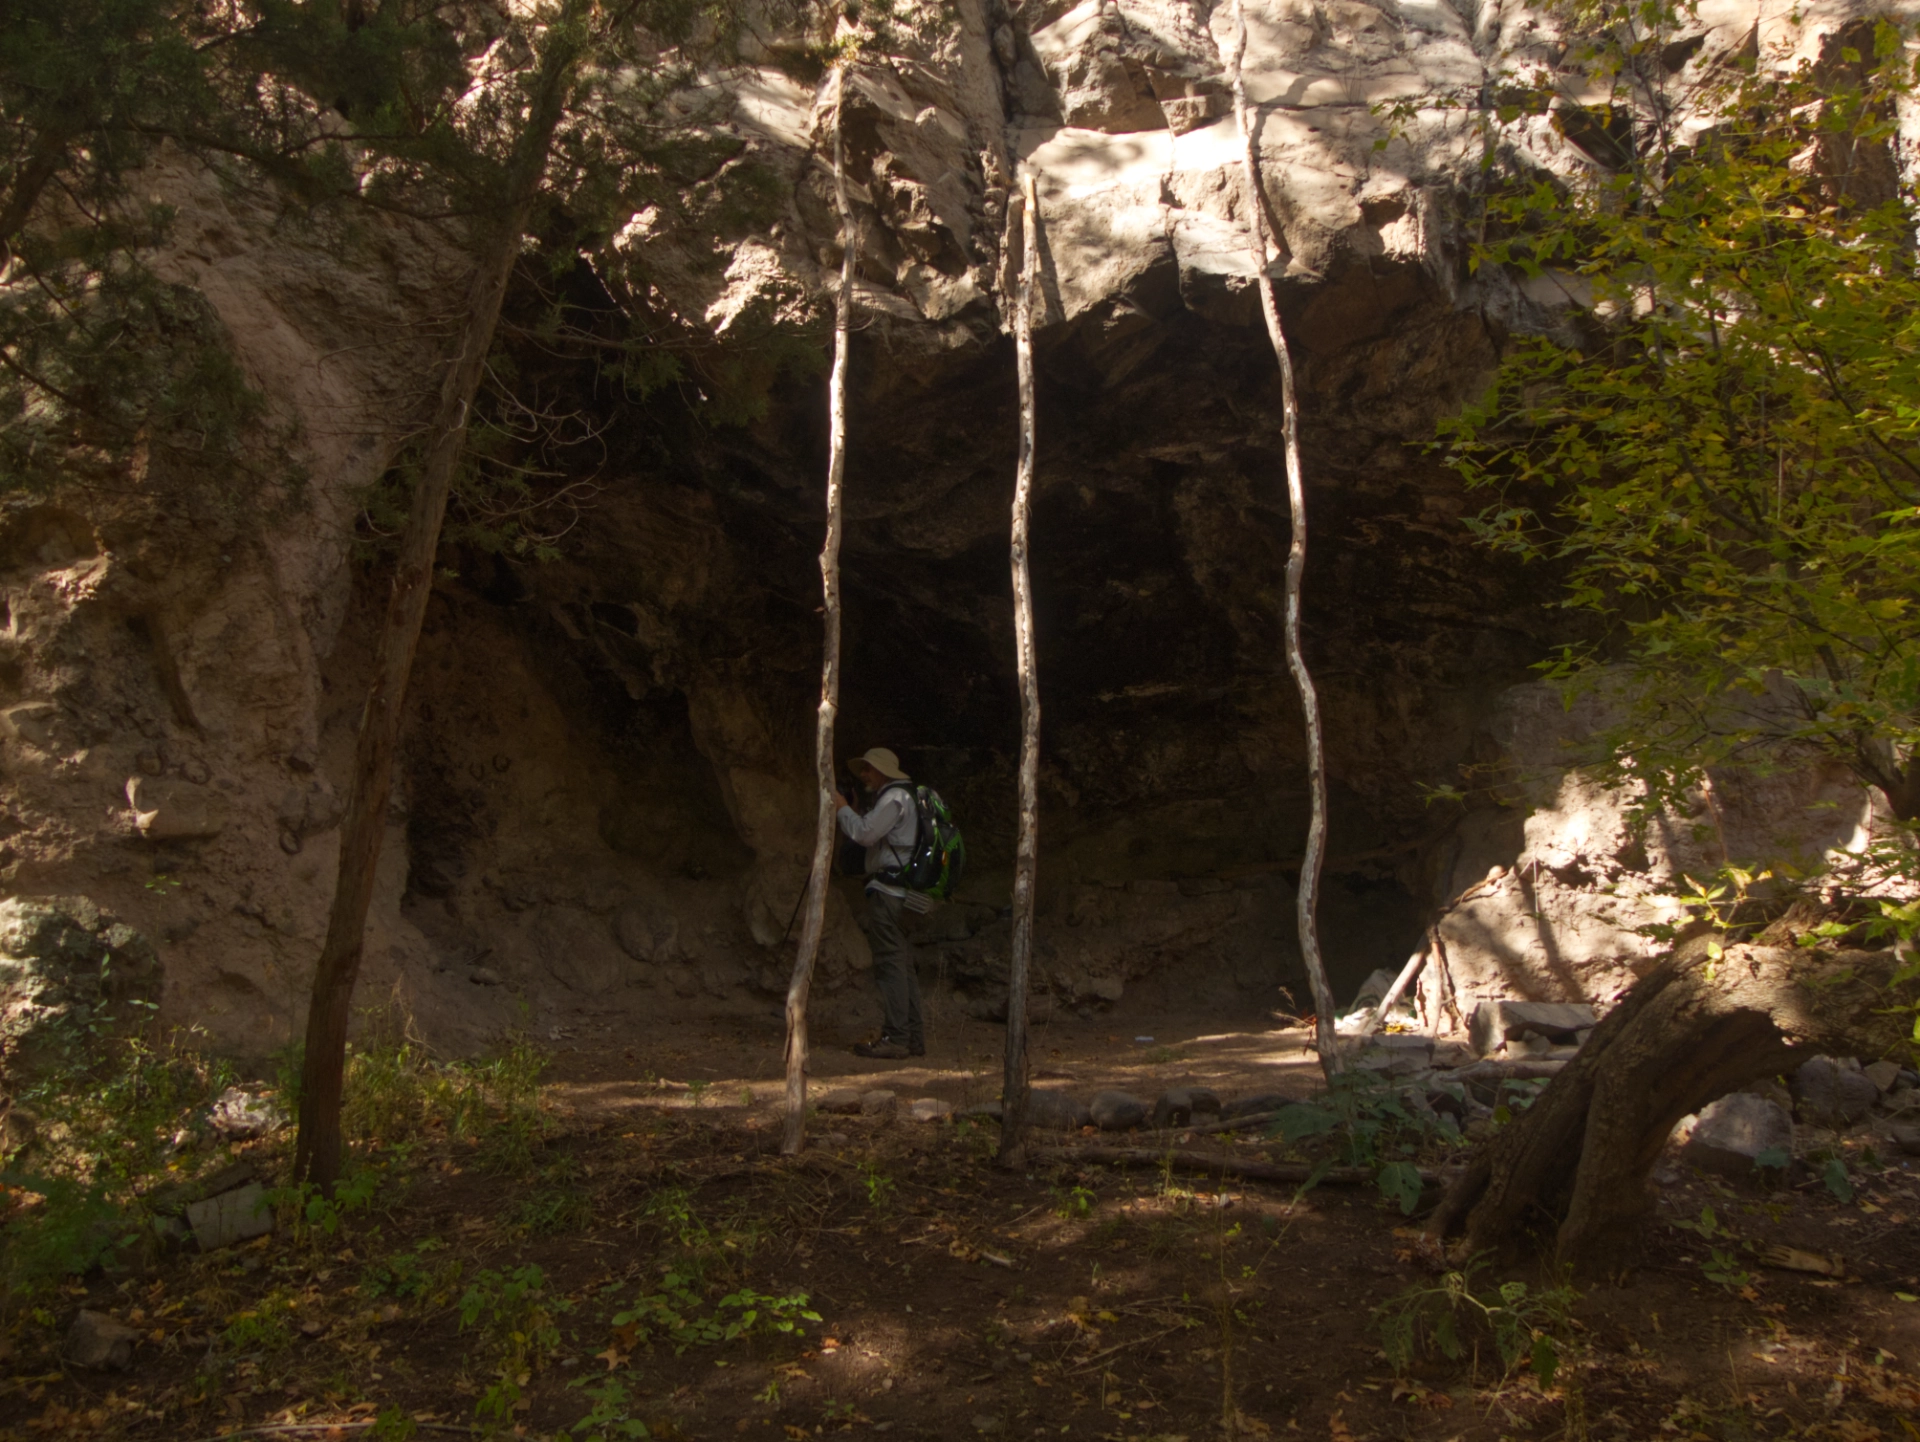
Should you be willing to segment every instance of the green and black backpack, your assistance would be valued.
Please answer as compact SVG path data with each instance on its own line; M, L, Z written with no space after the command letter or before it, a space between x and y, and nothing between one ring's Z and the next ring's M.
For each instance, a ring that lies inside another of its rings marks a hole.
M891 783L909 788L915 805L916 819L916 836L911 858L897 873L898 884L936 899L948 899L959 884L965 867L966 849L963 836L946 804L931 786L906 783Z

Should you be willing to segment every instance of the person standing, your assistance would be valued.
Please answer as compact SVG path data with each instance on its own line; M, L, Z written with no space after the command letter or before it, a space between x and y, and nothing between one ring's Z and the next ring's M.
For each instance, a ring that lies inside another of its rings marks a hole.
M840 792L833 795L839 827L846 836L865 849L866 929L873 956L873 971L882 1006L881 1039L854 1045L856 1056L893 1060L925 1055L924 1028L919 985L913 956L902 927L903 912L909 907L909 893L902 879L918 840L918 820L912 784L893 751L877 746L849 763L849 768L873 802L864 816L856 812Z

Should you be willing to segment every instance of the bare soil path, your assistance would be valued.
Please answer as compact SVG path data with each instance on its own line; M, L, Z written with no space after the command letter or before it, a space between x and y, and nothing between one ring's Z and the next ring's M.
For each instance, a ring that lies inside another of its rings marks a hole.
M1535 1323L1553 1336L1560 1366L1546 1389L1530 1364L1503 1368L1493 1332L1461 1322L1459 1357L1424 1353L1400 1376L1385 1358L1375 1310L1441 1281L1418 1260L1403 1213L1371 1188L1294 1189L1087 1165L1063 1148L1016 1175L992 1167L993 1124L816 1116L804 1156L778 1157L779 1035L771 1019L667 1036L577 1034L557 1039L544 1099L549 1128L518 1161L432 1117L416 1135L367 1147L380 1180L366 1209L214 1253L172 1252L78 1279L7 1321L0 1438L198 1439L275 1426L261 1436L774 1439L838 1436L1135 1439L1296 1436L1324 1439L1820 1439L1893 1442L1920 1434L1920 1174L1854 1155L1859 1192L1844 1204L1811 1177L1773 1195L1691 1175L1676 1179L1625 1286L1591 1289ZM1036 1082L1076 1092L1202 1084L1226 1094L1311 1094L1319 1083L1308 1035L1128 1016L1058 1021L1035 1034ZM813 1087L873 1086L972 1105L996 1090L999 1028L947 1019L924 1066L862 1062L824 1039L814 1056ZM60 1360L63 1331L81 1307L110 1315L140 1332L129 1372L83 1371ZM1838 1277L1770 1270L1756 1259L1769 1243L1842 1259ZM285 1133L232 1149L270 1176L285 1174ZM1180 1146L1282 1156L1278 1140L1187 1137ZM1482 1271L1471 1283L1486 1298L1504 1281L1550 1289L1554 1278ZM1713 1207L1711 1235L1678 1227Z

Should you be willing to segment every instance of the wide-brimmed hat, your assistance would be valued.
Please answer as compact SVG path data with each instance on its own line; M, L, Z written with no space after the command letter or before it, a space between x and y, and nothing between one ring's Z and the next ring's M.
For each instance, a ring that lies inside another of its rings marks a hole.
M896 780L908 780L907 774L901 769L897 755L892 750L881 747L874 747L856 760L864 762L889 779Z

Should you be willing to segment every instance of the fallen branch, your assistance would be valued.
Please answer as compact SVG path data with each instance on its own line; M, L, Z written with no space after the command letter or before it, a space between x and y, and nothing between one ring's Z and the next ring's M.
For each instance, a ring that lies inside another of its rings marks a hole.
M233 1439L251 1437L284 1436L306 1433L335 1433L370 1431L380 1424L378 1418L351 1421L279 1423L251 1426L196 1440L196 1442L229 1442ZM442 1432L478 1437L481 1431L473 1425L416 1421L412 1425L416 1430Z
M1540 1080L1553 1078L1568 1065L1568 1059L1537 1059L1521 1061L1501 1061L1489 1060L1472 1063L1448 1072L1436 1073L1436 1078L1464 1082L1482 1080Z
M1374 1182L1375 1170L1362 1167L1333 1167L1323 1169L1314 1164L1258 1162L1193 1151L1065 1145L1053 1149L1060 1158L1125 1168L1148 1167L1221 1174L1252 1180L1299 1185L1311 1181L1324 1185L1365 1185ZM1439 1184L1443 1179L1439 1172L1421 1168L1419 1172L1423 1184Z

